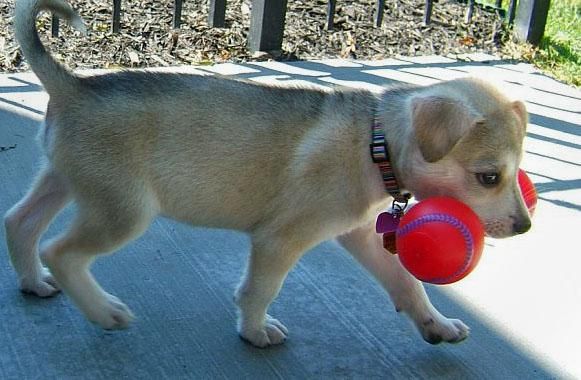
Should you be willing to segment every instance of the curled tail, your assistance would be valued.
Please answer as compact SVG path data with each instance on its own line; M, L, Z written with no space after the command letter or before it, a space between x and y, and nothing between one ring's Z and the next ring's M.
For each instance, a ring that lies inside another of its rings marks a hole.
M70 23L74 28L86 34L86 28L82 19L74 9L64 0L16 0L15 18L14 22L15 26L15 34L24 55L33 71L39 78L46 90L50 94L75 84L77 79L74 75L58 62L47 52L40 39L36 27L36 18L39 12L43 10L47 10Z

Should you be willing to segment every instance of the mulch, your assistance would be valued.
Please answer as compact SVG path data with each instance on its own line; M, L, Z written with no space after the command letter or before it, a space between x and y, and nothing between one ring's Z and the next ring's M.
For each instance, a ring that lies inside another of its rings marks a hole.
M464 20L467 5L454 0L434 1L432 21L429 25L422 25L425 0L387 0L382 27L374 27L375 0L338 0L333 31L325 29L327 0L289 0L282 52L276 55L251 53L246 47L251 8L251 0L227 0L226 28L210 28L207 21L208 0L184 0L181 25L179 29L172 29L173 0L123 0L120 34L111 34L112 0L69 0L81 14L88 25L89 35L82 36L62 23L59 37L50 37L50 16L43 13L37 23L41 37L48 48L57 58L72 68L150 67L276 59L285 60L332 58L380 59L397 56L439 55L456 57L477 52L503 56L503 43L508 37L507 29L497 13L476 6L471 23ZM2 0L0 7L0 71L14 72L28 69L14 38L12 28L12 15L15 0Z

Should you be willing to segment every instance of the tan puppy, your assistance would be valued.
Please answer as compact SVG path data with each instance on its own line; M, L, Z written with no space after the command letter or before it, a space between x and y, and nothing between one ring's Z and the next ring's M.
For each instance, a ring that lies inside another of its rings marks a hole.
M5 215L8 250L22 290L46 298L61 288L90 320L107 329L125 328L134 316L123 302L102 290L88 270L97 255L112 252L143 233L155 216L160 214L194 225L243 230L252 237L252 251L247 269L235 296L240 310L239 335L260 348L285 341L287 328L266 313L288 273L305 251L322 241L339 236L340 242L375 275L392 297L397 309L408 314L429 343L462 341L469 333L462 321L446 319L431 305L421 284L407 273L394 255L386 254L373 227L377 214L391 203L377 167L370 158L371 126L377 122L383 124L399 186L421 198L436 195L454 196L470 205L484 221L488 235L501 238L526 231L531 224L516 181L527 117L523 103L509 101L484 83L473 80L458 80L427 87L406 86L387 90L379 96L365 91L336 90L330 91L266 86L214 77L133 71L86 77L75 76L57 63L44 49L34 28L37 11L48 8L83 29L82 19L62 0L17 0L15 30L26 58L51 97L40 138L48 159L30 192ZM42 266L37 250L40 237L54 216L70 201L75 201L79 212L68 231L41 249L41 255L50 272Z

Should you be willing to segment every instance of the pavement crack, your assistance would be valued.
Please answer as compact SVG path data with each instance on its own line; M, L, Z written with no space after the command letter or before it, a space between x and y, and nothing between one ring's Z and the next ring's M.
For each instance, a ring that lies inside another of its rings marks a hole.
M5 152L11 150L16 149L17 145L18 144L13 144L15 145L7 146L0 146L0 153L3 152Z

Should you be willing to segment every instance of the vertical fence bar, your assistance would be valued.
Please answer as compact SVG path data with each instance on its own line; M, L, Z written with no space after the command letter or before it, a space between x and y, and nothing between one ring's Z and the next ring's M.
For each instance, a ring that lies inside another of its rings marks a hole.
M385 0L377 0L376 5L375 23L375 27L381 27L383 19L385 4Z
M431 18L433 5L433 0L426 0L425 10L424 15L424 24L427 25L431 22Z
M53 14L52 16L51 23L51 31L52 37L58 37L59 35L59 17Z
M517 2L516 0L510 0L508 14L508 21L509 25L512 25L514 22L516 10L516 6Z
M209 6L208 23L210 27L217 27L221 28L225 27L226 0L209 0Z
M518 10L514 30L514 34L517 39L521 41L525 41L535 45L539 44L543 36L546 22L550 5L550 0L522 0L518 2Z
M336 10L336 0L328 0L327 7L327 12L326 29L328 30L332 30L334 26L334 17Z
M253 0L252 7L249 33L248 36L248 47L250 51L281 51L283 37L287 4L287 0Z
M466 23L470 23L472 20L475 3L475 0L469 0L468 5L468 6L465 17L465 21Z
M119 33L120 31L120 25L121 5L121 0L113 0L113 9L112 28L112 32L115 33Z
M173 25L173 28L179 28L181 24L182 12L182 0L175 0L174 3Z

